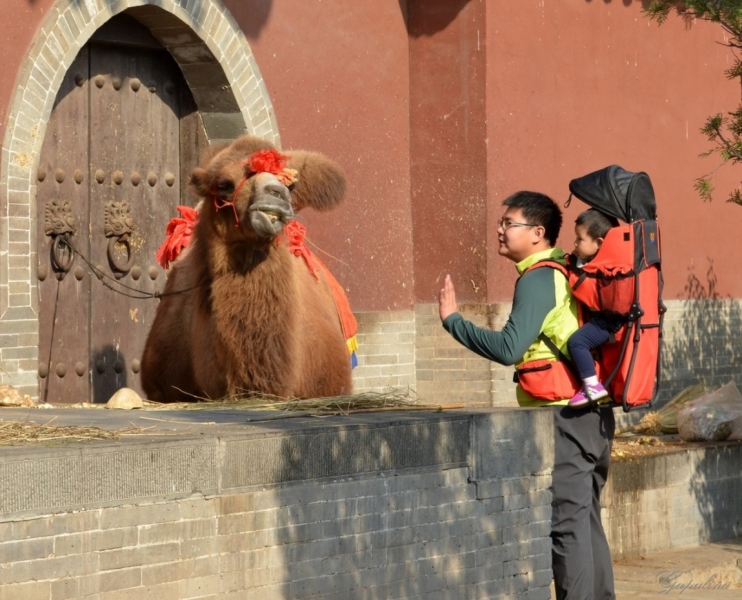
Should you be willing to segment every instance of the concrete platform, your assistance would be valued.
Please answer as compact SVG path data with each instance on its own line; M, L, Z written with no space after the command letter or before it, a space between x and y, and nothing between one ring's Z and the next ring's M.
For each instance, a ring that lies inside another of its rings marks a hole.
M270 412L235 410L151 410L119 411L100 408L50 409L1 408L0 422L16 421L99 427L107 430L138 427L144 430L140 435L124 436L115 440L73 444L55 443L0 447L0 474L9 485L0 494L0 506L8 519L31 519L62 506L110 506L144 497L181 498L197 490L205 494L230 493L309 478L337 477L347 472L370 472L415 468L465 469L474 456L470 430L474 414L491 413L494 428L508 412L515 430L526 413L519 411L448 411L436 413L420 411L358 414L342 417L314 417L298 414L286 419ZM728 541L650 554L640 558L614 561L616 589L619 600L647 599L665 595L704 600L742 598L742 537ZM298 461L280 467L275 457L288 458L310 452L323 457L316 472L308 472ZM131 467L142 475L127 486L109 475ZM481 463L504 469L511 461L502 455L481 458ZM520 436L489 428L487 439L514 440ZM242 465L242 457L250 457L254 468L248 469ZM351 457L364 460L362 465L349 462ZM485 484L477 482L477 493L481 495ZM100 471L109 474L104 480L94 475ZM118 496L105 496L109 489ZM105 486L96 485L97 480L107 482ZM516 445L522 455L522 441ZM70 479L71 469L78 475ZM16 494L26 488L30 493Z
M619 600L644 600L655 599L659 596L676 597L697 600L729 600L742 598L742 537L726 541L648 555L644 557L614 563L614 573L616 585L616 595Z

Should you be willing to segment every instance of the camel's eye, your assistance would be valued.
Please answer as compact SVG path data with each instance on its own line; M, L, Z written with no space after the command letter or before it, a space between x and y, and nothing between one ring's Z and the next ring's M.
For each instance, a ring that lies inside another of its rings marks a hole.
M225 195L230 194L235 191L234 185L231 180L226 179L218 180L217 187L217 192L221 195Z
M276 196L274 197L282 198L282 195L279 190L273 189L275 190L271 190L271 195Z

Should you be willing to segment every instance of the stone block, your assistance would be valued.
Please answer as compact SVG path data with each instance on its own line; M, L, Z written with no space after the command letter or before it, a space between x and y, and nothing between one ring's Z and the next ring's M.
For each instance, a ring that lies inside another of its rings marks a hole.
M46 517L27 520L19 520L9 523L1 524L4 529L10 528L9 539L21 540L88 531L99 527L99 515L97 511L82 511L75 513L65 513L56 515L52 517Z
M218 565L219 573L241 572L245 571L277 566L270 561L271 555L268 549L262 548L260 549L230 553L225 553L218 556ZM277 549L279 553L282 550Z
M51 595L49 600L70 600L79 598L81 595L79 590L79 586L81 578L68 578L51 582Z
M179 521L180 522L139 525L139 543L144 545L161 543L185 539L189 540L212 537L216 534L216 519L199 519L201 520Z
M220 590L220 579L218 575L212 575L201 577L191 575L180 581L179 594L179 598L202 598L209 595L216 595Z
M496 409L475 416L473 420L473 437L474 441L473 454L473 474L475 480L485 480L515 477L546 472L552 468L554 459L553 416L550 410L538 409L500 410Z
M262 548L268 546L267 535L266 531L261 531L257 532L251 532L218 536L216 543L217 552L223 553L247 551Z
M181 540L180 555L181 559L197 558L198 557L211 556L217 552L217 538L200 538L202 539L190 540Z
M156 564L159 563L177 561L180 557L180 544L176 542L168 543L117 550L110 550L101 552L97 554L100 564L100 570L124 569L123 568Z
M4 585L0 586L0 600L49 600L51 592L51 583L47 581L40 582L34 581L28 583Z
M101 516L101 528L106 529L144 525L149 525L157 523L170 522L178 521L180 517L177 504L164 502L157 504L126 507L107 508L102 511Z
M96 600L180 600L180 587L179 582L143 587L133 588L99 594Z
M0 543L0 563L6 563L23 561L27 561L44 558L54 554L54 538L49 537L32 539L21 541L16 541Z
M201 87L197 85L191 87L191 91L194 97L195 102L203 114L214 113L220 114L223 113L229 114L239 112L239 107L233 94L224 93L220 86L217 88L210 86ZM220 129L215 133L221 133Z
M141 587L142 583L142 573L140 567L128 569L118 569L114 571L102 572L89 575L84 577L78 578L78 592L80 597Z
M48 580L79 576L95 572L98 568L98 556L89 555L76 555L54 558L47 558L36 560L14 562L12 566L12 578L14 582L19 583L29 581Z
M227 515L237 513L244 513L256 510L255 498L255 494L236 494L232 495L223 495L217 498L219 515Z
M180 517L187 520L192 519L211 518L216 517L219 505L218 499L214 498L196 498L177 501Z
M241 113L221 113L213 112L211 113L203 113L202 118L203 124L209 138L212 139L234 139L246 133L245 124ZM189 68L194 71L201 66L193 65Z

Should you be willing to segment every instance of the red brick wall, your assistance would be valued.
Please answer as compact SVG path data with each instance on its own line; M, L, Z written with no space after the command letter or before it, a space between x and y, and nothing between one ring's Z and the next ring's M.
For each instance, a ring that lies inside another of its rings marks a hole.
M503 197L520 188L535 188L565 201L569 179L615 162L628 168L650 172L658 195L665 257L666 298L686 297L689 277L696 276L705 292L742 297L742 282L732 271L742 207L724 204L725 190L736 184L738 170L728 167L716 174L717 198L711 205L701 203L692 188L693 179L714 169L717 161L697 156L709 147L699 130L707 114L736 107L740 90L722 74L731 59L719 27L698 22L689 32L675 16L660 28L641 14L641 2L486 2L482 0L381 0L366 2L283 0L228 0L226 4L248 37L272 99L284 146L319 150L339 161L349 176L349 196L345 208L328 215L306 215L310 239L332 256L325 260L348 289L354 310L409 310L415 302L432 302L445 272L453 273L462 300L480 302L509 301L514 273L512 265L497 256L494 229ZM38 26L54 4L51 0L9 3L5 11L6 30L0 41L0 131L4 132L17 77ZM570 246L572 222L582 207L575 203L567 212L562 244Z
M277 0L266 16L263 0L232 0L226 3L244 30L254 32L248 38L273 102L284 148L304 148L323 152L344 166L350 185L345 207L328 215L304 214L309 239L333 257L318 253L348 290L354 310L388 310L409 309L412 304L412 228L410 208L409 103L409 77L408 46L404 7L396 0L376 0L372 2ZM256 35L251 20L255 16L266 23Z
M724 41L721 27L698 22L689 31L675 15L660 27L641 14L641 2L607 2L575 0L568 2L500 2L487 4L487 89L489 230L493 229L502 209L498 205L511 192L527 187L548 193L561 204L568 198L568 180L614 163L650 174L657 194L664 255L665 298L688 297L684 288L692 271L706 284L710 264L717 279L717 293L742 297L742 283L728 257L736 255L742 207L725 204L725 191L738 184L742 171L728 166L716 175L717 197L711 205L702 203L693 189L693 180L717 167L716 158L698 158L710 146L699 131L707 115L738 107L739 84L725 80L724 71L730 64L731 52L716 42ZM514 271L510 263L497 257L497 245L489 244L489 300L509 300ZM573 242L573 220L586 206L576 200L566 213L561 243L568 250Z

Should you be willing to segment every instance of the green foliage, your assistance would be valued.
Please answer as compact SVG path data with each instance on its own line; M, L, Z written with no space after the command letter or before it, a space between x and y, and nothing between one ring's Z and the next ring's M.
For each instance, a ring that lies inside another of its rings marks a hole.
M731 80L742 77L742 63L739 59L735 58L735 62L733 66L727 69L725 72L726 77Z
M742 49L742 0L652 0L643 11L648 17L662 24L673 11L679 15L691 26L696 18L720 24L729 37L727 44L733 52ZM719 156L722 162L714 171L728 162L734 164L742 162L742 104L735 110L730 112L725 116L719 114L708 117L701 131L715 146L700 156L707 156L713 153ZM707 175L696 180L694 187L704 201L711 200L711 195L714 189ZM735 55L733 65L724 72L728 79L739 79L742 85L742 61ZM727 201L742 205L742 195L738 189L730 193Z
M660 23L664 22L673 10L686 20L699 19L719 23L734 37L739 38L742 31L742 0L654 0L643 10L649 17L655 19Z
M714 189L710 179L706 178L700 178L695 181L694 186L700 197L705 201L709 201L712 199L711 195Z

